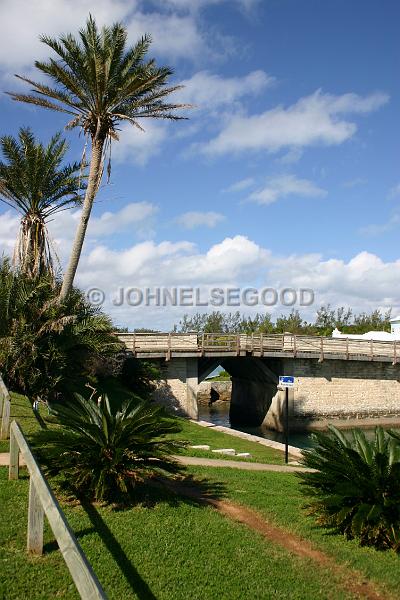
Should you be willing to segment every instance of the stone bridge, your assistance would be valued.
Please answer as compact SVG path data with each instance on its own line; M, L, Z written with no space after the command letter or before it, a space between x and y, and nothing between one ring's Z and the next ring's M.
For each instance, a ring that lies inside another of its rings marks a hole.
M278 388L278 375L294 375L295 387L290 392L290 424L293 429L321 428L333 420L338 426L372 425L378 422L392 426L400 424L400 342L390 342L282 334L235 335L206 333L164 334L117 333L119 339L125 343L127 350L140 359L161 361L164 380L159 384L156 394L159 400L173 406L186 416L198 418L197 395L198 386L219 364L232 376L231 422L254 426L262 425L281 431L283 416L283 393Z

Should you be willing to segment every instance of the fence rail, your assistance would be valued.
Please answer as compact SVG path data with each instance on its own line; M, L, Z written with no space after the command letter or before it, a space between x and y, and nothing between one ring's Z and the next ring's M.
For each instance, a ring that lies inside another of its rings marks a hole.
M40 468L33 455L26 439L16 420L11 423L10 434L10 446L9 479L18 479L19 473L19 457L21 453L30 474L28 517L27 547L28 553L41 555L43 551L43 537L44 515L46 516L79 594L83 600L106 600L107 598L92 568L75 537L59 504L42 473Z
M235 334L205 333L201 334L191 333L187 334L167 333L152 334L116 333L118 337L135 356L149 356L170 358L174 356L184 355L189 356L225 355L286 356L311 358L316 357L321 361L331 358L349 360L373 360L390 362L394 365L399 363L400 341L385 341L344 338L335 338L287 334Z
M6 387L0 373L0 415L1 419L0 428L0 440L8 439L9 435L10 422L11 400L7 387Z

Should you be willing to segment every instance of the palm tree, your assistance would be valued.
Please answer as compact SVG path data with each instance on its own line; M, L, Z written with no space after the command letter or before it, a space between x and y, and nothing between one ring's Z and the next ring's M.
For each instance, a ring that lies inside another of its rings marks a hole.
M142 130L138 119L144 118L183 119L174 111L187 105L165 103L164 99L181 86L165 87L173 71L167 67L157 67L154 60L144 60L152 39L147 34L132 47L127 47L127 32L121 22L99 30L94 19L90 15L85 28L79 31L79 39L70 34L62 36L57 40L43 35L40 39L56 53L58 60L51 58L46 62L35 61L35 67L57 85L53 87L16 75L32 86L32 94L9 93L14 100L25 102L68 114L71 118L66 128L80 127L91 140L91 156L88 183L80 221L78 225L69 264L63 282L59 299L64 300L72 288L94 200L102 178L105 153L111 144L111 140L118 140L117 127L123 120Z
M51 244L48 234L46 223L51 216L60 211L74 206L81 201L79 190L81 186L80 167L78 163L62 165L68 146L60 133L55 134L46 147L36 140L29 128L21 128L17 139L12 136L4 136L0 138L0 149L5 160L0 162L0 200L18 211L22 216L19 234L15 249L15 261L22 272L33 278L45 272L54 273L54 264Z

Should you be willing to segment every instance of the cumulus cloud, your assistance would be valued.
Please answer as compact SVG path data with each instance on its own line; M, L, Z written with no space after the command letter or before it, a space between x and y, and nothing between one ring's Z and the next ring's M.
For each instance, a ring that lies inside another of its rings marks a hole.
M347 261L336 258L326 258L319 254L277 256L247 237L240 235L226 238L201 252L193 243L185 240L156 242L152 241L134 243L123 249L113 249L103 242L99 244L90 233L78 271L77 283L83 290L95 286L104 290L106 297L105 308L119 324L138 327L147 325L164 329L171 327L188 309L184 307L170 309L140 306L134 308L128 305L116 306L114 302L120 287L154 288L158 286L170 287L177 286L199 287L204 299L211 287L273 287L279 290L288 287L313 289L315 294L315 305L309 309L312 313L322 304L330 303L334 306L349 305L357 311L391 307L398 312L400 308L400 259L385 263L378 255L362 251ZM2 250L11 255L18 224L18 218L7 212L0 215L0 229ZM107 231L111 217L99 218L95 223L98 232ZM286 308L279 306L267 308L277 315ZM140 218L140 209L132 209L131 219ZM113 221L121 223L122 213L117 210ZM256 306L253 310L267 310L262 306ZM147 213L143 206L143 216ZM64 252L70 251L66 245ZM229 306L222 310L232 310Z
M107 303L106 307L120 323L138 327L152 324L163 329L170 327L190 309L183 307L156 308L152 306L140 306L133 308L128 305L117 307L112 302L118 295L118 289L168 287L191 287L200 289L201 298L209 298L208 293L212 287L273 287L278 290L289 287L314 289L316 304L308 309L310 319L321 304L329 303L333 306L349 305L357 311L392 307L397 311L400 306L400 260L386 263L376 255L366 252L361 252L348 261L332 258L325 259L320 254L277 256L244 236L234 236L212 246L204 253L198 251L194 245L186 242L156 244L152 242L137 244L124 251L113 251L104 246L95 248L84 257L79 269L79 282L82 287L101 284L106 293ZM253 311L268 310L278 315L287 309L279 305L274 307L255 306ZM232 307L222 306L222 310L230 311ZM191 310L213 310L209 307ZM241 307L245 312L253 309Z
M143 166L147 164L149 160L160 153L163 144L167 138L168 125L164 122L159 122L143 119L141 125L145 131L142 131L128 123L123 124L120 128L119 134L120 140L113 144L113 159L118 163L129 163Z
M194 211L191 211L184 213L176 218L176 222L180 225L186 229L192 229L203 226L210 228L214 228L217 224L224 220L225 220L225 216L219 213L211 211L206 212Z
M215 138L199 146L200 151L207 155L220 155L251 150L265 150L269 152L276 152L285 148L302 148L307 146L326 145L338 145L352 137L356 131L357 127L355 123L344 118L345 114L365 114L378 109L388 102L389 97L381 92L362 97L352 93L336 96L318 90L311 95L303 98L287 108L280 106L255 115L245 115L241 114L233 115Z
M192 104L201 109L205 109L209 112L214 110L222 106L232 104L246 96L258 94L275 83L275 78L260 70L255 70L241 77L229 77L225 78L207 71L201 71L196 73L189 79L184 80L180 83L185 87L178 94L179 101Z
M18 69L32 64L34 59L40 60L46 58L49 54L49 48L39 41L39 36L43 34L55 36L65 32L76 31L85 23L89 13L95 14L97 23L101 25L123 19L135 8L136 4L135 0L37 0L30 2L23 0L1 0L0 5L0 64L3 68L12 69Z
M248 196L248 200L263 205L271 204L282 198L292 195L297 196L317 198L327 196L327 191L319 187L311 181L306 179L300 179L293 175L282 175L280 176L272 177L267 180L267 184L262 188L253 192Z
M149 8L148 2L144 11L144 3L137 0L37 0L30 2L23 0L3 0L0 4L0 67L7 71L21 70L32 65L34 59L42 60L49 55L49 48L39 42L39 36L43 34L55 36L68 32L76 32L82 27L90 13L96 16L96 21L100 26L118 21L125 21L132 44L146 32L151 34L153 38L152 51L172 59L183 58L196 60L200 57L213 55L213 47L219 43L215 34L212 40L208 35L207 30L203 30L195 11L190 9L190 3L178 2L161 3L156 2ZM15 43L16 22L18 26L18 44ZM243 7L247 4L246 0L237 0Z

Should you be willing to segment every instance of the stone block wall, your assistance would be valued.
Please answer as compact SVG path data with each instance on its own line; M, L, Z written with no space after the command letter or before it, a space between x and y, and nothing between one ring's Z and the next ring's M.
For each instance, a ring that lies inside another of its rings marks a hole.
M292 420L300 425L315 421L336 421L342 426L347 420L352 427L357 420L400 420L400 365L370 361L327 360L320 363L315 359L284 359L284 374L295 375L295 386L293 391Z
M198 388L197 399L199 403L204 404L212 403L217 402L230 402L231 398L232 388L232 383L230 380L224 381L209 381L205 380L200 383Z
M198 385L198 367L196 358L175 358L170 361L166 362L163 369L163 378L158 384L154 394L155 400L173 410L179 414L196 419L198 416L197 395Z

